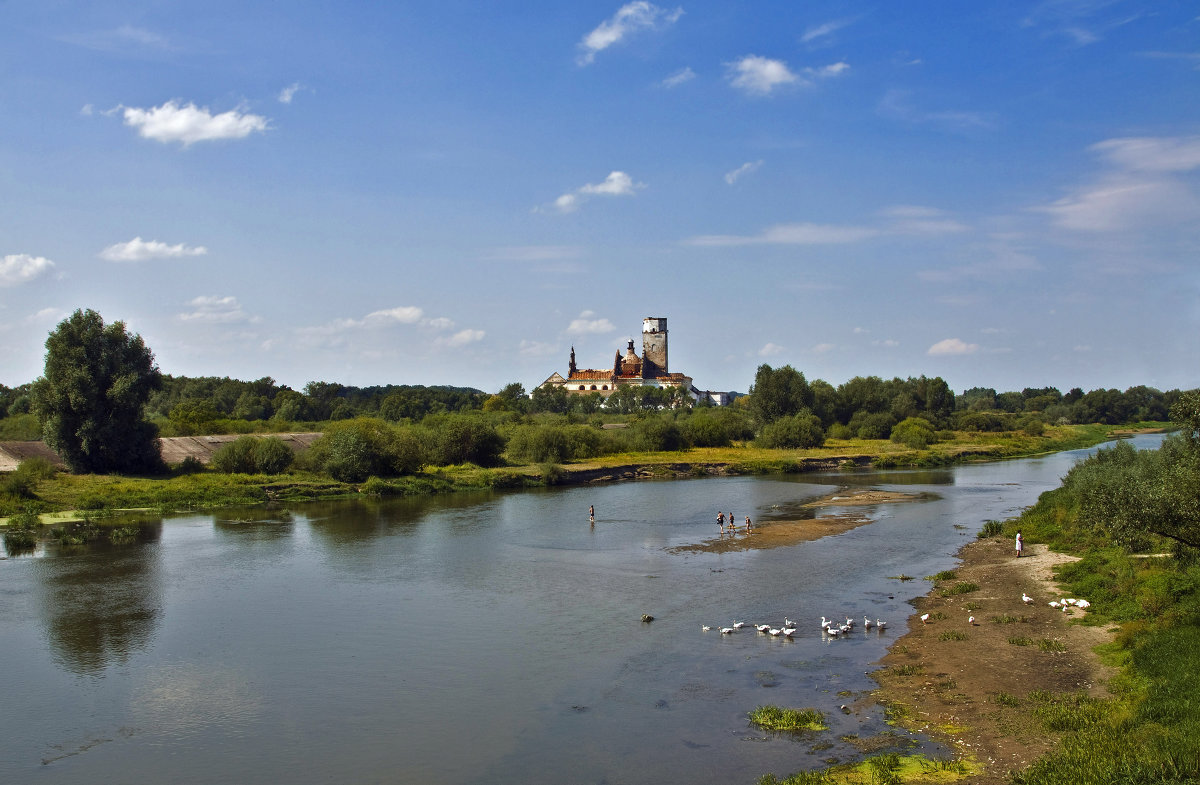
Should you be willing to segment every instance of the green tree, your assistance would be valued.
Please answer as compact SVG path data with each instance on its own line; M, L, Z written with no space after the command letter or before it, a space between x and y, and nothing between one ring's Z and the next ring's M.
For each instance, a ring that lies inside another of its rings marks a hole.
M754 383L750 389L750 407L759 423L770 423L782 417L790 416L811 408L813 401L813 393L803 374L787 364L779 369L772 369L770 365L764 364L757 369Z
M893 427L890 436L891 441L901 444L913 449L923 449L937 441L936 433L932 424L923 418L915 417L908 417Z
M143 418L143 409L150 395L162 381L152 353L139 335L127 333L125 323L118 321L106 326L100 314L90 310L78 310L48 335L44 377L39 378L33 388L33 409L39 420L45 440L75 473L136 473L161 471L163 466L155 427Z
M781 449L810 448L820 447L824 444L825 436L820 419L815 415L806 411L791 416L779 418L774 422L763 426L758 442L764 447Z

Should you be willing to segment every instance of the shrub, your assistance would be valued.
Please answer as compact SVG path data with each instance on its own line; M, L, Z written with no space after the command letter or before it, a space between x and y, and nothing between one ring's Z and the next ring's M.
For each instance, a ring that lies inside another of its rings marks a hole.
M731 439L725 428L718 418L707 412L702 412L693 415L685 420L682 427L683 433L688 443L696 447L725 447L730 445Z
M759 442L762 447L781 449L808 448L818 447L824 444L825 435L819 418L807 411L798 414L780 418L771 423L764 425L760 433Z
M505 446L505 441L491 424L479 416L457 414L426 418L425 426L431 430L432 440L435 445L434 454L435 462L441 465L472 463L481 466L495 466L500 464L500 458Z
M677 451L684 448L684 440L680 429L673 421L660 417L651 417L636 424L634 429L636 442L640 450L649 451Z
M177 475L186 475L200 473L205 471L205 466L200 460L193 456L187 456L174 468Z
M847 425L839 423L835 423L830 425L827 431L827 437L831 439L848 440L854 438L854 431Z
M254 467L259 473L268 474L277 474L284 471L291 466L295 458L292 449L278 437L272 436L256 440L251 455Z
M912 449L923 449L937 441L935 429L928 421L917 417L909 417L894 426L890 435L891 441L904 445Z
M27 510L11 517L3 537L6 549L11 553L34 548L37 542L37 534L40 523L38 515L30 510Z
M226 473L253 473L255 469L255 463L253 455L257 441L254 437L246 435L224 445L214 452L211 459L211 465L218 471Z
M848 426L862 439L888 439L896 420L891 414L886 412L870 413L860 410L853 415Z

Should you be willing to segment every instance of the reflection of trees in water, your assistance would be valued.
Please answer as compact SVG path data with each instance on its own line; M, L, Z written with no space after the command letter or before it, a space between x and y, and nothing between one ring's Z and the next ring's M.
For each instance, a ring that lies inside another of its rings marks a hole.
M125 662L131 653L149 645L158 623L162 591L158 549L145 541L158 539L162 527L160 523L143 527L137 544L118 546L95 545L59 551L43 560L42 568L33 573L39 578L38 591L44 628L57 660L65 668L79 675L98 674L111 664Z

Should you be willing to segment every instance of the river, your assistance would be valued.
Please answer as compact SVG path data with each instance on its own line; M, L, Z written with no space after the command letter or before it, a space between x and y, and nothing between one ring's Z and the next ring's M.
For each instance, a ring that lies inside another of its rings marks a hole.
M877 706L840 712L873 689L867 674L905 627L911 599L929 590L924 577L954 566L954 554L987 520L1011 517L1053 486L1087 450L940 469L638 482L526 492L294 505L287 510L236 510L147 521L136 545L51 548L0 562L0 783L98 783L736 783L864 757L844 736L868 737L889 730ZM717 537L716 511L751 516L761 527L815 513L801 504L848 486L937 494L934 500L860 508L871 522L845 533L787 547L717 554L672 550ZM759 732L747 724L747 711L765 703L824 711L831 729L797 738ZM774 638L746 629L724 636L715 628L735 621L781 623L785 615L800 621L794 640ZM861 625L842 640L820 634L820 616L855 617ZM884 632L862 630L863 615L891 622ZM1138 436L1135 445L1152 448L1160 436ZM918 737L916 744L935 756L939 749Z

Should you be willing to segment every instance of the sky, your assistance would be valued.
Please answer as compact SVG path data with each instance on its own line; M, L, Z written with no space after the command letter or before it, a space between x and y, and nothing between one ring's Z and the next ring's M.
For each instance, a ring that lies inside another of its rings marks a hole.
M690 375L699 389L747 391L759 365L790 366L836 385L856 376L941 376L957 392L971 387L1196 388L1200 376L1200 4L1179 1L1055 0L1044 2L541 2L75 2L9 0L0 6L0 381L14 387L42 374L46 335L75 309L91 309L143 336L164 374L274 380L298 389L314 379L351 385L444 384L494 391L515 380L530 389L566 366L573 345L580 367L607 367L648 316L668 318L670 370Z

